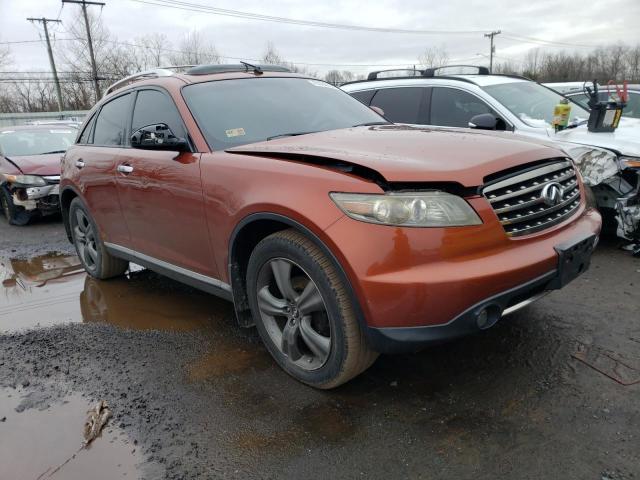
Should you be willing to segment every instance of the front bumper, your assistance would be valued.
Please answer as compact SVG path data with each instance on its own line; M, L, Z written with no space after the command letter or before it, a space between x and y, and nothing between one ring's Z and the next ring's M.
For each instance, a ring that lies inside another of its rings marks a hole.
M14 205L24 208L25 211L30 212L38 211L41 215L48 215L56 213L60 211L59 194L59 184L55 183L51 183L44 186L33 186L15 187L10 189Z
M508 238L487 202L481 198L468 199L485 223L477 226L440 229L398 228L362 223L345 217L325 230L353 286L372 347L381 352L416 350L426 345L480 330L477 320L478 311L490 306L489 327L504 313L512 311L517 305L549 290L563 286L567 279L560 278L560 257L556 248L583 239L596 237L600 232L601 218L598 212L581 205L578 212L566 221L540 233L516 238Z

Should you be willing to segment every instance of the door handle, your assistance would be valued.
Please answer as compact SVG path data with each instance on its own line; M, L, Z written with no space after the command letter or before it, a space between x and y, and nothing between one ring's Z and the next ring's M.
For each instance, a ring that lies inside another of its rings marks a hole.
M122 164L124 165L118 165L117 170L117 171L121 173L126 174L132 173L134 169L132 166Z
M75 162L75 166L79 169L81 169L85 166L85 162L81 159L77 159Z

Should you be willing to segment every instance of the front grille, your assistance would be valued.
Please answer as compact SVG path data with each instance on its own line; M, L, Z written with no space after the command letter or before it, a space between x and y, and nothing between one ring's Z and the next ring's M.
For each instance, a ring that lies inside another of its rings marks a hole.
M491 204L508 236L520 236L540 231L559 223L573 214L578 208L580 204L580 191L575 170L571 162L567 160L558 160L541 165L525 168L495 180L485 186L482 192Z

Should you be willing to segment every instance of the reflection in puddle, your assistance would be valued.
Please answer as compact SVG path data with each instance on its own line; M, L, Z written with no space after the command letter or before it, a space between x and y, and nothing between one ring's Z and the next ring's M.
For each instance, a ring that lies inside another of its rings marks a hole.
M0 278L2 282L0 293L0 330L3 331L81 321L78 296L82 288L85 274L76 256L49 254L27 260L0 258Z
M106 281L96 280L86 275L76 256L49 254L27 260L0 258L0 277L2 284L0 291L0 331L11 331L40 326L44 327L71 322L96 322L109 323L122 328L146 330L189 331L210 327L215 321L233 315L231 304L212 296L135 266L127 276Z
M160 277L148 271L132 272L128 278L123 278L100 281L86 276L83 290L80 296L80 307L84 322L95 322L108 323L125 329L146 330L188 331L206 328L232 313L231 304L215 297L177 284L171 280Z
M21 392L11 389L0 390L0 419L4 419L0 424L0 479L35 479L45 472L50 471L42 478L65 479L72 480L76 479L109 480L119 478L135 479L140 477L136 467L142 460L137 450L124 433L111 426L107 427L97 439L88 447L80 451L58 471L49 477L50 473L72 456L80 448L83 438L82 433L87 411L91 405L87 400L77 395L67 397L64 403L41 410L30 408L19 413L15 410L21 403Z

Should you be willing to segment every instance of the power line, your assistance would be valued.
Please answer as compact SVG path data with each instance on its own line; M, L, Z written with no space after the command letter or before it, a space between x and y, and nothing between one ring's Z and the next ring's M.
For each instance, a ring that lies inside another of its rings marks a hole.
M548 40L541 39L533 37L529 37L512 34L508 32L503 32L503 37L511 40L516 41L523 43L538 44L540 45L554 47L554 46L567 47L590 48L595 48L595 45L590 45L574 43L563 42Z
M202 13L240 18L251 20L281 23L324 28L364 31L383 33L411 34L424 35L472 35L484 33L484 30L420 30L366 26L320 22L267 15L208 6L190 2L169 0L130 0L135 2L140 3Z

